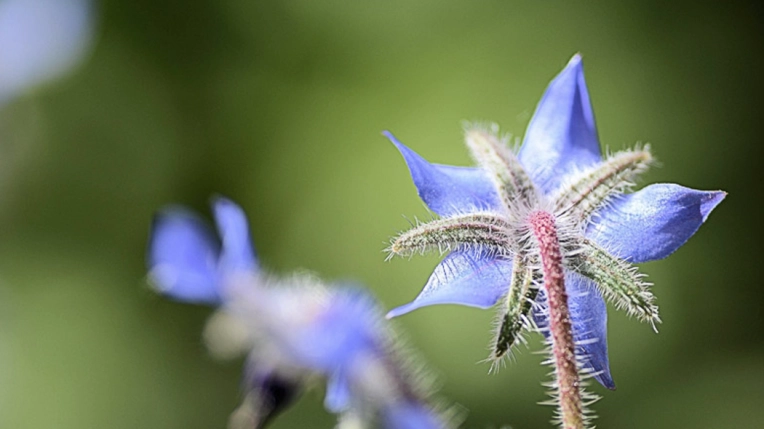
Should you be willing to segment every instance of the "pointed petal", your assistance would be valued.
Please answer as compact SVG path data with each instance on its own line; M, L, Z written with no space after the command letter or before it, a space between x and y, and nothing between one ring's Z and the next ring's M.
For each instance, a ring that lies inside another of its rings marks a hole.
M216 239L205 223L191 212L180 208L172 208L159 213L154 219L150 233L148 255L149 278L153 286L161 293L179 301L195 303L217 304L220 300L216 265L219 252L219 246Z
M398 141L391 133L387 131L383 133L400 151L408 166L419 196L431 210L441 216L448 216L452 214L478 210L498 210L501 206L499 198L491 181L486 176L483 171L477 168L449 166L432 164Z
M327 410L333 413L340 413L347 410L350 406L350 402L351 394L347 379L340 370L327 379L326 395L324 401L324 405Z
M595 214L592 223L587 230L587 236L600 244L614 254L633 263L638 263L665 258L679 248L695 233L711 212L725 197L727 193L720 191L700 191L673 184L653 184L637 192L620 197Z
M392 310L387 314L388 318L396 317L424 306L439 304L457 304L485 309L491 307L508 291L512 270L512 262L499 256L492 256L474 249L468 250L458 250L451 253L437 266L419 296L412 302Z
M521 161L537 186L548 192L556 188L559 183L559 178L576 169L588 166L597 162L601 159L599 143L595 122L584 77L582 61L580 55L575 55L564 69L549 85L536 110L527 130L519 155Z
M234 202L223 197L215 197L212 202L216 224L222 240L222 253L220 259L220 268L225 272L229 273L233 271L253 271L257 269L256 256L251 242L247 220L244 211Z
M574 273L568 272L565 279L574 333L574 339L577 345L577 356L584 358L584 367L593 373L595 379L608 389L615 389L615 384L610 373L607 349L607 315L605 302L593 282ZM534 320L545 336L549 337L545 290L541 288L536 302L541 306L533 312Z

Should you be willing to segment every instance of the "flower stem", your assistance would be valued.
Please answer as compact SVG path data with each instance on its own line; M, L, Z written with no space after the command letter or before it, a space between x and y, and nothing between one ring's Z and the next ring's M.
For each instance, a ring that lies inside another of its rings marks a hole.
M544 211L535 211L528 217L532 233L538 242L543 272L544 285L547 295L549 314L549 327L551 336L558 392L557 398L562 419L562 427L566 429L583 429L585 425L580 387L580 379L575 354L575 348L568 302L568 298L565 288L562 256L554 215Z

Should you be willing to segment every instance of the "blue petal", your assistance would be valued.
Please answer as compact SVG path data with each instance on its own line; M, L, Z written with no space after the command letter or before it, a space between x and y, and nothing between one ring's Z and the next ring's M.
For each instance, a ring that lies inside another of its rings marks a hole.
M458 250L451 253L437 266L420 294L413 302L394 309L387 314L388 318L396 317L424 306L439 304L457 304L481 308L490 308L507 292L512 272L512 262L501 257L488 255L483 252L473 250Z
M327 390L324 402L324 405L327 410L333 413L340 413L347 410L350 406L351 393L347 378L339 370L327 380Z
M251 242L246 215L238 205L230 200L222 197L217 197L212 200L215 219L219 233L222 239L223 248L219 263L220 269L226 273L241 271L253 271L257 269L256 256Z
M422 404L410 401L391 404L383 410L384 420L384 427L387 429L439 429L446 426L442 420L431 410Z
M382 133L397 147L403 156L409 168L411 175L420 197L432 211L441 216L446 216L467 211L484 210L497 210L501 206L493 184L479 168L461 167L432 164L401 143L389 132Z
M615 385L610 373L607 349L607 314L605 302L595 284L589 280L577 274L568 272L565 278L569 307L573 324L574 338L577 345L576 355L584 359L584 367L593 373L595 379L608 389L615 389ZM548 314L545 290L541 289L537 300L541 308L537 308L533 314L535 322L545 336L549 338L548 323Z
M587 235L616 255L631 262L637 263L665 258L679 248L695 233L711 212L725 197L727 193L720 191L699 191L673 184L654 184L634 193L620 197L601 210L587 230Z
M358 356L370 353L376 353L380 335L378 323L381 317L374 301L366 291L354 288L337 289L323 302L313 303L303 297L306 315L298 324L287 324L283 327L291 331L282 334L280 340L288 342L287 346L293 359L303 366L319 372L332 373L343 367L351 365ZM300 297L295 297L297 303Z
M155 217L150 234L148 256L148 266L152 283L159 292L180 301L196 303L218 304L220 301L218 279L216 265L219 252L219 246L215 238L205 223L193 214L183 209L175 208L161 212Z
M576 54L561 73L550 83L535 112L526 132L523 144L518 157L537 185L547 192L556 188L564 175L577 169L591 165L601 160L601 155L595 122L584 77L581 56Z

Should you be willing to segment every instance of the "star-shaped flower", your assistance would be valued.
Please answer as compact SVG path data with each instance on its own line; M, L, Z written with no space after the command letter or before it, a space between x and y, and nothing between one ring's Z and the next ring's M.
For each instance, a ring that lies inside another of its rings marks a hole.
M237 204L225 198L216 198L212 203L219 239L199 217L186 209L175 207L164 210L157 215L152 226L148 254L149 278L159 292L178 301L213 305L221 308L222 329L234 327L245 332L237 347L248 354L245 380L246 396L242 405L232 417L232 427L261 428L278 412L292 403L310 378L320 377L327 380L326 409L365 423L376 422L386 429L418 428L437 429L451 426L429 405L427 396L393 347L393 337L374 299L365 291L357 287L328 287L312 275L298 274L281 278L263 273L256 258L244 212ZM417 422L411 427L407 422Z
M576 351L583 367L607 388L614 388L607 356L605 298L637 318L654 324L660 321L650 286L634 264L660 259L674 252L690 238L727 194L721 191L699 191L673 184L655 184L628 194L636 178L654 161L647 146L602 157L580 56L576 55L549 85L529 125L522 146L515 154L492 128L469 127L466 132L467 147L479 167L461 167L431 164L386 132L406 160L420 197L439 219L417 225L393 239L390 254L406 256L435 250L448 254L436 268L417 299L390 312L387 317L395 317L427 305L458 304L486 309L501 302L499 327L493 349L493 358L500 358L521 338L521 331L535 326L547 335L548 316L545 293L538 288L543 280L538 245L530 232L529 218L535 213L552 213L560 238Z

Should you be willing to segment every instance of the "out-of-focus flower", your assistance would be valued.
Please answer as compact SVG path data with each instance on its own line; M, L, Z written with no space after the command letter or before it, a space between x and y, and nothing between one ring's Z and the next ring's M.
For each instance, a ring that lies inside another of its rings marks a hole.
M607 388L614 388L607 357L605 297L641 320L660 322L650 286L632 264L664 258L680 247L692 236L726 194L720 191L699 191L672 184L655 184L627 194L637 176L653 162L647 146L602 157L580 56L576 55L551 83L535 111L518 154L513 153L493 129L477 127L466 130L467 145L478 168L431 164L387 133L387 137L397 146L407 163L421 199L441 218L417 225L392 240L390 254L408 256L433 250L449 254L435 269L418 298L388 313L389 318L434 304L458 304L486 309L503 301L493 357L499 359L520 339L523 329L534 328L530 318L548 336L548 314L544 292L539 290L542 279L538 245L530 232L528 220L531 213L546 212L553 213L561 240L576 351L583 368Z
M326 408L333 412L353 415L364 423L377 422L389 429L408 428L401 423L401 415L416 416L422 429L446 427L445 421L426 404L426 397L413 375L401 362L379 308L367 293L356 287L327 287L312 275L300 274L282 278L265 274L258 266L244 213L235 203L218 197L212 204L220 240L196 215L182 208L170 208L160 213L154 221L149 244L148 261L151 282L159 292L179 301L217 305L247 332L246 349L250 350L245 379L247 394L244 403L231 419L232 426L261 427L273 414L289 404L310 378L318 376L327 380Z
M251 244L247 222L242 209L231 201L224 198L216 198L213 202L213 209L220 238L214 234L204 221L194 213L182 207L168 207L157 215L154 219L150 236L147 262L151 284L161 293L179 301L193 303L215 305L221 305L235 276L255 276L259 274L259 270L254 249Z
M3 0L0 4L0 106L27 89L64 75L82 60L87 52L93 37L93 9L90 0Z

